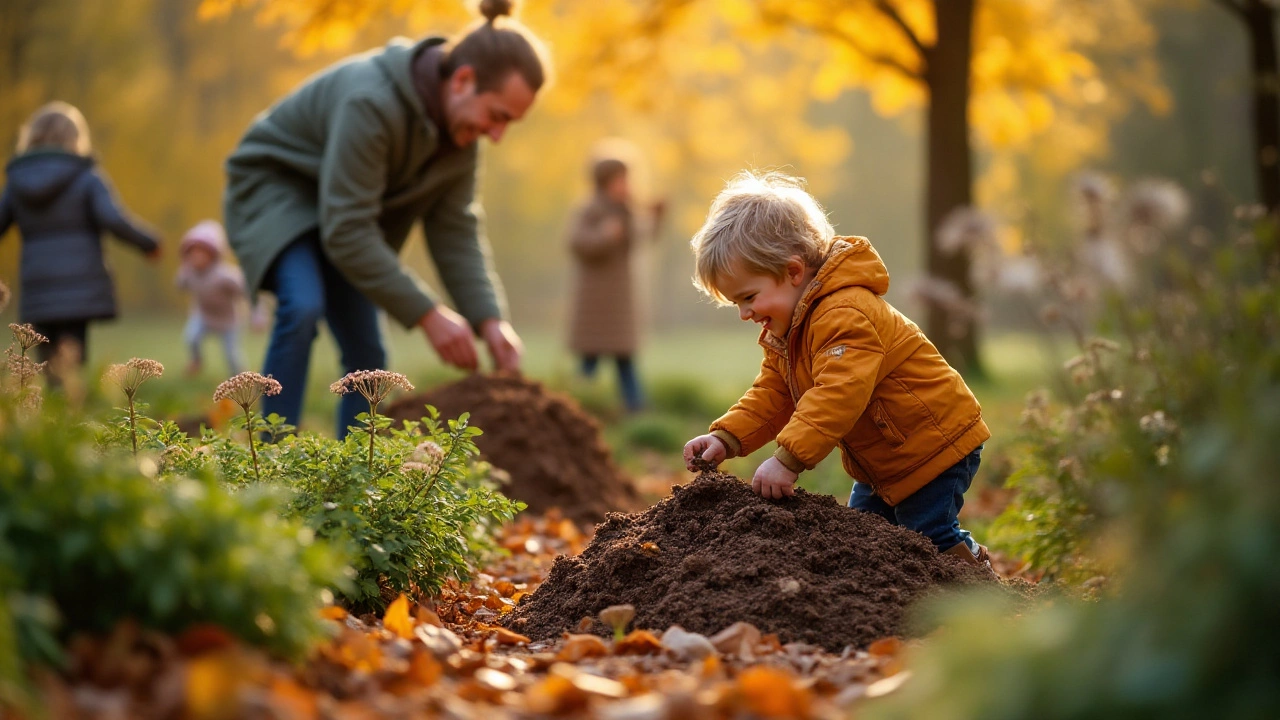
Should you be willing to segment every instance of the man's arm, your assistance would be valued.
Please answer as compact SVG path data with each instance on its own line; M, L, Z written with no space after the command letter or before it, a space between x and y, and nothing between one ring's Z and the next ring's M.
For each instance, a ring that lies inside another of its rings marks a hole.
M329 260L357 289L406 327L412 327L437 304L425 288L403 267L395 250L388 245L378 223L387 182L387 156L389 144L387 125L377 108L365 98L353 98L337 109L331 122L330 137L321 166L319 204L322 242Z
M503 318L507 301L500 280L494 271L490 247L483 229L483 211L476 199L478 163L460 173L451 187L422 218L427 247L441 279L460 314L478 331L483 321ZM473 148L463 152L479 153Z

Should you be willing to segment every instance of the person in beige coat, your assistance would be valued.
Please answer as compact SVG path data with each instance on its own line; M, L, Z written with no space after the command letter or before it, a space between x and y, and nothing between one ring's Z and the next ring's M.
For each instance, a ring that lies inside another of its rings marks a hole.
M582 374L593 377L602 356L614 357L617 365L621 392L627 410L633 412L643 408L643 396L634 361L638 340L631 258L637 236L636 220L633 214L627 162L619 157L606 157L596 161L591 168L595 194L576 212L569 235L569 246L575 261L576 283L571 323L570 344L572 351L580 357ZM648 234L656 238L663 208L659 202L653 209L653 220Z

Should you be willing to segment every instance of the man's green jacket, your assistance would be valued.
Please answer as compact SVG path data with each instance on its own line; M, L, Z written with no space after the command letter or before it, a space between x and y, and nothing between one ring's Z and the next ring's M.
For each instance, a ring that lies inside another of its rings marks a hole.
M427 287L400 263L398 254L415 222L421 218L429 252L457 309L473 325L502 315L506 304L481 225L481 209L475 198L478 169L478 144L439 153L442 130L430 119L412 82L411 67L418 50L444 41L433 37L415 45L403 40L392 41L385 49L360 55L322 71L257 118L226 163L228 184L223 203L229 240L243 268L250 291L258 291L274 259L294 239L318 227L326 256L355 287L407 327L413 326L436 303Z

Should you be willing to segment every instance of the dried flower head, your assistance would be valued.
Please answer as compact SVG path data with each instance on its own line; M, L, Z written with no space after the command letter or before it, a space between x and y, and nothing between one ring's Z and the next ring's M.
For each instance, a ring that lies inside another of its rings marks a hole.
M419 472L425 474L432 474L438 469L436 464L414 461L407 461L401 464L401 470L408 472Z
M955 317L961 319L969 319L976 318L980 312L977 305L965 296L960 287L954 283L944 279L931 276L918 277L912 285L909 293L918 300L928 306L939 306Z
M341 395L356 391L365 398L371 405L376 406L384 400L395 387L409 392L415 388L403 374L384 370L362 370L349 373L339 380L330 385L331 392Z
M952 255L965 249L974 250L983 247L996 246L997 223L991 215L971 207L960 207L950 212L942 221L937 232L937 247L943 255Z
M159 377L163 374L163 365L155 360L134 357L122 364L113 364L109 366L104 374L104 378L118 385L129 398L133 398L140 386L148 380Z
M1106 203L1113 199L1115 194L1115 187L1111 180L1104 175L1096 172L1086 171L1076 177L1074 183L1074 189L1079 198L1086 203Z
M15 340L19 345L24 353L28 350L37 345L49 342L48 338L36 331L31 324L22 324L10 323L9 327L13 334Z
M242 372L223 382L216 389L212 399L216 402L226 399L234 402L246 411L264 395L273 396L279 394L282 389L281 384L270 376L264 376L258 373L246 371Z
M29 391L24 394L19 401L19 407L24 411L30 413L36 413L43 407L43 395L41 389L37 386L32 386Z
M414 460L426 462L433 460L438 462L443 459L445 454L443 448L438 444L432 441L424 441L417 446L413 454Z
M1177 184L1167 180L1157 179L1149 179L1137 183L1129 193L1128 204L1128 219L1133 225L1147 227L1166 232L1175 229L1185 221L1189 212L1189 202L1186 192Z
M25 385L27 380L33 378L46 367L47 362L39 362L8 349L6 353L6 371L12 377L17 378L20 385Z

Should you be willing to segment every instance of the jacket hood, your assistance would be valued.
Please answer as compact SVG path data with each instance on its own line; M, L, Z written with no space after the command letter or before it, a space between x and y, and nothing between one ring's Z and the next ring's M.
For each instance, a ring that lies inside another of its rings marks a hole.
M373 59L376 64L394 84L399 95L415 112L428 129L428 133L438 140L442 129L436 127L436 123L431 120L413 82L412 67L415 59L419 52L427 48L444 44L447 40L442 37L429 37L415 43L405 38L397 38L390 41L384 51Z
M35 150L16 157L6 167L8 188L19 201L34 207L43 206L52 201L82 174L91 170L95 163L93 158L55 150Z
M225 231L220 223L214 220L206 220L199 223L188 231L184 236L180 244L180 254L185 254L188 249L199 246L207 249L212 252L215 258L222 259L226 246Z
M882 259L867 238L858 236L837 237L826 260L819 269L804 297L810 304L818 299L843 288L854 286L864 287L882 297L889 289L889 273Z

